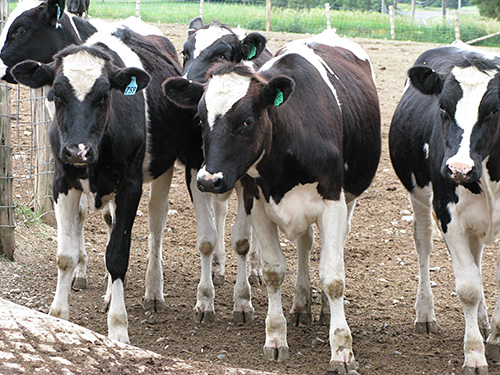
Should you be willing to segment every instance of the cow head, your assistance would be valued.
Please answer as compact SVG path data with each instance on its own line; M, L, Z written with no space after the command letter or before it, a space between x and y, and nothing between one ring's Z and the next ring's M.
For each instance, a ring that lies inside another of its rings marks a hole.
M448 74L442 75L427 66L416 66L410 69L409 74L412 85L426 95L436 95L438 100L444 146L444 156L441 166L441 175L458 183L470 183L478 181L482 174L482 163L492 151L494 146L498 144L499 138L500 117L499 113L500 107L499 89L500 85L499 73L500 69L500 59L489 59L479 54L471 53L462 63L455 65Z
M183 64L184 72L184 76L188 79L200 82L205 82L205 76L210 67L215 63L226 60L227 61L238 62L246 60L254 60L259 57L266 45L266 38L260 33L251 33L244 37L237 34L228 27L219 23L214 23L204 26L201 17L197 17L190 22L188 38L184 45L182 53L184 58Z
M44 2L33 0L24 0L18 4L7 20L0 36L0 77L11 83L16 83L9 71L16 64L28 59L34 59L46 63L52 61L53 55L63 48L80 39L73 28L69 26L69 17L64 14L65 0L48 0Z
M149 75L141 69L135 68L121 68L113 64L109 55L96 48L81 46L71 46L57 54L53 62L46 64L30 60L18 64L12 69L12 73L16 80L33 88L37 88L48 85L52 86L47 95L48 99L54 101L56 110L54 122L58 129L60 149L54 151L64 163L78 165L92 164L97 161L99 146L105 131L112 100L127 100L122 96L135 87L136 92L146 87L149 81Z
M186 106L198 104L198 111L201 122L205 161L197 177L199 190L208 192L223 193L232 189L238 180L248 173L253 177L257 177L257 165L270 150L272 137L272 124L270 119L269 108L282 105L288 98L294 87L294 80L284 76L278 76L268 81L254 73L252 69L242 64L221 63L214 67L210 73L210 78L206 86L181 78L172 79L165 82L164 89L167 96L176 103Z
M68 0L67 2L67 6L68 12L78 15L80 18L83 14L83 13L87 12L89 7L89 0Z

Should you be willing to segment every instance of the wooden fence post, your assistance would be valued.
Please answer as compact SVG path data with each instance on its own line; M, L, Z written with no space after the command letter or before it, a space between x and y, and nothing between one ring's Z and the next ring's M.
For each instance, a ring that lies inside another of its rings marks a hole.
M415 16L416 4L416 0L412 0L411 3L411 20L413 23Z
M140 0L136 0L136 16L137 18L141 18L140 7L141 9L141 2Z
M395 40L395 9L393 5L389 6L390 22L390 29L391 39L394 40Z
M203 12L204 4L204 0L200 0L200 8L199 15L202 19L203 17Z
M459 40L461 39L460 26L459 13L459 9L455 10L455 40Z
M30 91L34 99L35 98L33 107L32 120L34 125L35 141L35 185L35 200L34 207L41 216L44 221L50 224L56 224L52 195L52 189L53 167L51 162L52 156L49 138L49 131L51 120L49 115L46 110L45 101L45 90L43 88Z
M329 3L325 3L325 11L326 17L327 29L331 29L330 9L330 5Z
M266 31L268 32L270 31L271 19L271 0L266 0Z

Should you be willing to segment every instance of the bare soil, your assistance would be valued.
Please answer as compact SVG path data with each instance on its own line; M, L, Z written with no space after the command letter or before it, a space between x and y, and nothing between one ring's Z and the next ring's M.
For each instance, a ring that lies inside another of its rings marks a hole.
M407 70L419 54L435 45L409 42L360 39L356 41L369 53L374 68L382 112L383 153L378 172L370 188L359 198L345 249L346 291L346 317L352 331L354 351L358 361L360 374L461 374L464 324L461 306L455 292L452 265L446 248L439 234L434 237L435 248L431 258L433 289L440 332L430 335L416 335L413 322L418 270L417 257L413 247L411 212L406 192L393 172L388 155L387 139L391 117L401 95ZM288 326L289 359L285 364L265 361L262 352L265 336L264 324L267 308L266 290L264 286L252 286L252 295L256 316L254 324L236 325L232 322L233 285L236 277L236 259L230 248L229 230L226 237L227 261L225 284L216 288L216 319L214 323L195 323L193 310L200 273L193 208L185 185L182 166L177 166L170 198L170 214L165 235L163 257L167 311L153 315L143 312L142 301L147 252L147 185L135 223L126 290L126 300L129 317L129 333L132 344L171 357L207 362L207 373L211 373L209 362L285 374L323 374L329 361L328 328L319 325L320 291L318 276L319 242L317 237L311 256L313 292L313 323L309 326ZM54 294L57 274L55 229L38 224L17 227L16 262L0 261L0 296L47 313ZM103 258L106 240L106 228L99 213L91 213L86 224L86 243L89 256L88 289L71 292L71 321L103 334L107 333L106 316L100 311L106 283ZM495 306L497 294L495 272L497 243L485 249L483 259L483 277L486 301L491 310ZM295 245L282 239L289 269L284 283L282 300L286 315L291 307L296 266ZM187 34L187 27L179 25L159 25L180 51ZM288 41L304 36L299 34L266 33L272 52ZM230 230L235 212L235 200L233 196L227 225ZM500 366L490 363L490 374L500 374Z

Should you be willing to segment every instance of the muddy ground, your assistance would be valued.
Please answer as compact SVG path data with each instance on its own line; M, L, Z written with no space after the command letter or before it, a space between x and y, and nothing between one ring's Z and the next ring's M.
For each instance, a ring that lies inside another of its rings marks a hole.
M402 92L406 71L421 52L436 45L409 42L357 39L371 57L381 103L383 152L378 172L371 186L358 200L345 248L346 288L346 317L352 331L354 351L358 361L360 374L402 375L425 374L457 374L461 372L464 323L462 311L454 289L454 278L450 259L441 237L436 234L431 259L433 288L439 332L428 336L416 334L413 325L417 277L417 258L413 247L411 214L406 192L395 176L389 160L387 142L390 120ZM311 256L312 281L314 290L313 325L288 328L289 359L285 364L265 361L261 352L265 337L264 323L267 306L266 289L262 286L252 287L252 294L256 317L254 324L238 325L232 323L232 289L236 273L236 260L230 249L229 230L226 237L227 261L225 284L216 288L216 319L214 323L200 324L194 322L193 310L200 271L193 210L185 184L181 166L177 166L171 191L168 229L164 237L164 263L166 310L151 317L143 312L142 301L147 250L147 185L134 228L126 296L131 344L168 356L263 370L283 374L323 374L330 356L327 328L318 324L320 306L318 273L319 245L318 235ZM0 296L47 313L55 290L56 280L56 242L54 228L39 225L18 226L17 237L16 263L0 261ZM101 333L107 334L106 316L99 311L106 285L103 258L106 240L106 228L98 213L91 213L86 224L86 242L89 255L88 289L71 293L71 321ZM495 268L498 243L485 249L483 260L483 276L486 300L491 312L496 302ZM295 246L283 240L288 263L288 271L283 290L283 305L287 315L291 306L296 265ZM187 27L176 25L159 25L180 51L187 32ZM295 34L267 33L272 52L284 43L302 36ZM228 228L234 218L235 206L233 196L228 219ZM491 363L490 374L500 374L500 366Z

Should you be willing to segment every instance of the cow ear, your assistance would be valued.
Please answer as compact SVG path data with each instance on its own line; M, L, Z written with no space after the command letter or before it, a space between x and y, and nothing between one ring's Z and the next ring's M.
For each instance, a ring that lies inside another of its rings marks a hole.
M46 4L46 8L45 12L49 21L53 26L57 25L57 24L64 13L66 2L66 0L47 0Z
M266 105L279 106L284 103L288 99L294 88L295 82L291 78L283 76L277 76L272 79L264 86L263 93L263 98Z
M170 77L163 84L163 90L168 99L181 108L196 109L196 108L204 93L204 86L198 82L192 81L179 77Z
M199 29L203 27L203 20L201 16L199 16L192 19L189 24L188 35L189 37Z
M111 88L116 89L122 91L126 95L134 95L136 92L146 88L150 80L150 75L141 69L133 67L127 67L129 68L118 69L112 76L110 80Z
M50 64L44 64L31 60L27 60L17 64L12 68L11 73L17 82L28 86L32 88L39 88L48 85L52 85L54 78L54 67Z
M424 94L429 95L435 95L439 94L442 90L444 83L443 78L433 69L427 66L414 66L409 70L408 75L411 82L414 87Z
M248 34L241 42L242 58L244 60L251 60L255 59L260 56L266 45L267 40L265 36L256 32Z

